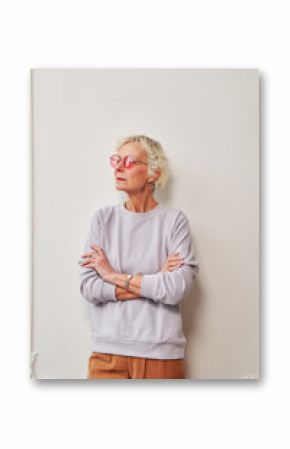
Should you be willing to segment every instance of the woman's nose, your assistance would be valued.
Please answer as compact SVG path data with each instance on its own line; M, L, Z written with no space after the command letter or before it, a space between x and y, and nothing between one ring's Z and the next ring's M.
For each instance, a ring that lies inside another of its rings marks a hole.
M115 167L118 168L116 169L123 168L123 160L119 160L116 164Z
M123 172L124 170L124 168L122 162L123 161L119 161L115 167L115 175L119 172Z

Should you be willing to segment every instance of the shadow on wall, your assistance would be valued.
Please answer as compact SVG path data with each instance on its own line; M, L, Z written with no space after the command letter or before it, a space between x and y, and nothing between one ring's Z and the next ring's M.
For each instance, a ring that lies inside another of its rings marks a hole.
M196 335L198 335L198 326L201 321L200 314L202 309L203 295L199 277L199 273L194 280L194 284L192 289L190 293L186 299L181 304L181 311L184 334L187 341L187 344L185 349L186 369L186 378L191 379L195 378L194 372L189 368L190 366L189 360L190 356L189 351L189 347L194 340Z

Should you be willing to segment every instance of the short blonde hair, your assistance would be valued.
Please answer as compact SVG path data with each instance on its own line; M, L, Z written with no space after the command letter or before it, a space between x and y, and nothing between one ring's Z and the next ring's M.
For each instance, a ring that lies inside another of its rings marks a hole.
M163 190L169 179L169 158L165 154L162 145L156 140L144 135L131 135L129 136L123 137L117 142L116 151L118 152L121 147L127 143L133 142L134 143L140 143L147 154L148 160L148 175L151 176L155 175L156 170L160 170L160 174L158 178L154 184L153 182L152 188L153 192L155 190L155 186Z

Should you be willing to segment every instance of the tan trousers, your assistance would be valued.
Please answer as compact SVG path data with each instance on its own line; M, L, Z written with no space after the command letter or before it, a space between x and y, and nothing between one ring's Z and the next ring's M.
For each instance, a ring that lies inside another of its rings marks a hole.
M119 355L97 352L92 352L89 358L88 364L87 379L145 379L185 379L185 359L156 359Z

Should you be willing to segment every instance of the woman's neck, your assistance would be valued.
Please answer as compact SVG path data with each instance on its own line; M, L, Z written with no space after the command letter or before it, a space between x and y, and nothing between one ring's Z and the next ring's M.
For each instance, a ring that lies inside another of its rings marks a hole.
M142 201L130 198L124 203L125 207L128 211L139 213L142 213L147 212L154 208L158 205L158 202L152 197L148 198L146 198L144 202Z

